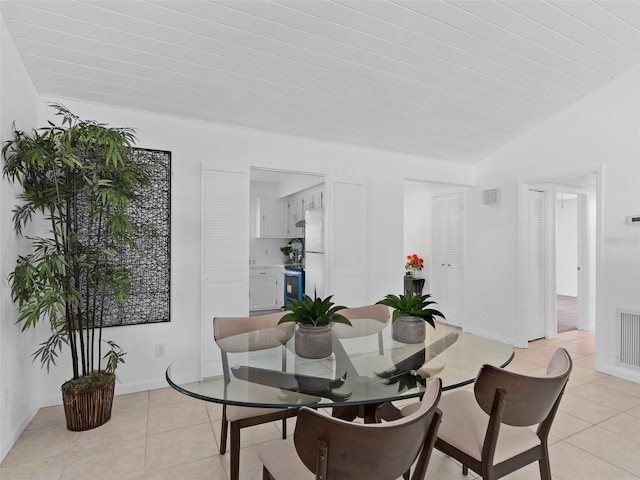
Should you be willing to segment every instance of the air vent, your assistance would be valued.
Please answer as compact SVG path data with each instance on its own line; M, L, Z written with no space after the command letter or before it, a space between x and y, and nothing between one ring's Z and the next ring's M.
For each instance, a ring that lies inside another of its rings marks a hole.
M616 337L617 350L616 354L618 363L635 367L640 367L640 313L620 310L617 310L617 326Z
M496 205L501 203L501 188L495 188L493 189L488 189L483 191L483 205Z

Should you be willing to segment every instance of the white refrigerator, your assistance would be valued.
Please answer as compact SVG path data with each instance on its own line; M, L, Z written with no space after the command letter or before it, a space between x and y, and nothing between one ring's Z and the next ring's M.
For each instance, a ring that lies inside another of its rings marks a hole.
M304 244L305 252L305 294L313 298L315 294L319 297L325 297L324 286L325 251L324 244L324 238L325 234L324 227L324 209L314 209L305 211L305 240Z

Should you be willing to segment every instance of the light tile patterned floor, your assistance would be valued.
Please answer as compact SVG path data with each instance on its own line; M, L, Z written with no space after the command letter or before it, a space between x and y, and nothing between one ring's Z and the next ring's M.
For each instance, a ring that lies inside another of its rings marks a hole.
M61 406L41 409L0 466L0 480L135 479L139 480L196 479L227 480L229 462L228 455L218 455L220 406L199 401L166 388L116 397L111 421L98 429L76 433L67 431ZM571 331L559 335L557 339L532 342L527 350L518 350L514 360L507 368L518 372L543 373L548 359L556 347L564 346L574 359L574 370L552 431L551 462L554 480L640 480L640 385L594 372L595 339L591 333ZM274 423L243 430L242 434L241 479L261 479L261 465L255 453L260 443L279 440L280 434L279 424ZM458 463L435 451L427 473L427 479L478 479L472 472L465 478ZM539 479L537 465L531 465L505 478L511 480ZM289 432L293 431L294 419L290 419Z

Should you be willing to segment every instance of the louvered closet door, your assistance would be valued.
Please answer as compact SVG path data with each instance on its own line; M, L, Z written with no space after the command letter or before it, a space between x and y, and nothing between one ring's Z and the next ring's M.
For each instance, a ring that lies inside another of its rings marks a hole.
M454 194L434 198L433 225L434 276L432 289L434 299L438 304L438 308L443 312L450 323L459 325L462 320L463 309L462 304L464 230L464 198L462 194Z
M221 372L220 354L213 340L212 320L216 316L245 316L249 310L249 269L248 265L249 237L249 180L248 171L235 171L205 168L203 170L202 200L202 297L203 355L202 362L203 374L213 375Z
M528 340L532 340L545 337L545 297L544 293L545 283L545 264L546 260L545 251L545 191L529 190L528 197L528 216L526 242L527 240L528 270L528 283L530 304L527 309L529 317L526 323L528 327Z

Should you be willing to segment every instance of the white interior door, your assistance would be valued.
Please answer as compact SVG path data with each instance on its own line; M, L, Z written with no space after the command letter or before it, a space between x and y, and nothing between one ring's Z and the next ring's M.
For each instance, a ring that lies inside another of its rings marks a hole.
M249 218L249 172L208 168L204 166L203 171L202 199L202 311L202 375L212 375L221 373L221 356L213 338L213 317L218 316L247 316L249 311Z
M531 189L528 192L528 216L526 237L527 259L527 282L529 303L527 310L527 320L526 324L528 328L527 341L545 337L545 267L546 263L545 240L546 231L545 226L545 192Z
M462 301L464 242L464 198L463 193L434 197L433 224L433 266L434 270L433 281L433 299L438 303L438 307L450 323L457 325L462 323L463 307Z

